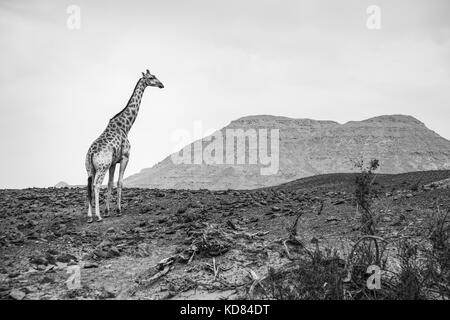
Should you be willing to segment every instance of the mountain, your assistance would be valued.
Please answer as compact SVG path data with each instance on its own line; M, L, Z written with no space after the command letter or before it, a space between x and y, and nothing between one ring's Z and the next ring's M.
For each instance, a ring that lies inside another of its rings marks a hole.
M244 117L233 121L229 125L210 136L186 146L183 152L177 152L155 165L125 179L124 184L131 187L137 187L187 189L250 189L275 185L304 177L320 174L356 171L354 162L362 158L366 161L375 158L380 160L379 173L400 173L424 170L450 169L450 142L426 127L423 123L411 116L403 115L384 115L361 121L352 121L342 124L332 121L322 121L306 119L296 119L266 115ZM233 147L231 135L227 138L227 133L238 135L237 142ZM239 159L245 159L243 164L236 164Z
M57 183L54 187L55 188L63 188L70 187L70 186L67 182L61 181Z

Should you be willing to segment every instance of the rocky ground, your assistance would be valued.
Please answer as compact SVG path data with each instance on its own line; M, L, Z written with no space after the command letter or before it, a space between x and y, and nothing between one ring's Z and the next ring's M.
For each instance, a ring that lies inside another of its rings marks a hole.
M106 218L100 223L86 224L86 190L79 188L60 188L12 190L0 190L0 299L233 299L247 297L253 281L267 274L269 268L279 268L290 262L284 241L289 237L289 229L299 212L303 212L297 227L298 238L308 247L335 248L344 255L359 237L359 219L353 203L354 174L332 174L306 178L271 188L236 191L125 189L123 193L124 216ZM429 214L438 209L450 207L449 171L431 171L392 175L377 175L376 182L378 194L373 207L378 219L378 233L390 241L406 236L421 236ZM80 266L81 288L68 288L71 266Z

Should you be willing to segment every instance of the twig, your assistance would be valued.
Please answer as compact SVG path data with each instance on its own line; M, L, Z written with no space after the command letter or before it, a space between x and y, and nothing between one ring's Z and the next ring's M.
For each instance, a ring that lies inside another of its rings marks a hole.
M213 268L214 276L214 280L216 279L220 270L220 267L216 267L216 264L214 256L213 258Z
M192 261L195 255L196 251L194 249L192 253L192 254L187 263L188 264L190 264Z
M260 285L260 286L264 291L265 294L268 294L267 293L264 287L261 282L262 281L267 277L260 278L252 269L250 269L246 271L248 271L253 281L249 289L249 292L248 292L250 299L253 299L253 293L256 286L256 285Z
M171 266L170 265L166 265L164 269L148 279L145 280L145 283L148 285L153 283L160 278L166 274L171 270Z
M283 245L285 249L288 259L293 260L293 259L290 254L289 250L287 246L287 241L289 240L284 240L283 243Z
M322 213L324 205L325 200L322 200L321 203L320 207L318 211L317 215L320 215Z

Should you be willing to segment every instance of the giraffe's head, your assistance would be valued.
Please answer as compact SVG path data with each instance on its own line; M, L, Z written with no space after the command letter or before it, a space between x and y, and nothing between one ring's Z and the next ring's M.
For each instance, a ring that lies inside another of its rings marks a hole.
M145 74L143 71L142 76L142 80L146 86L151 86L155 87L164 88L164 86L155 76L150 73L148 69L147 69Z

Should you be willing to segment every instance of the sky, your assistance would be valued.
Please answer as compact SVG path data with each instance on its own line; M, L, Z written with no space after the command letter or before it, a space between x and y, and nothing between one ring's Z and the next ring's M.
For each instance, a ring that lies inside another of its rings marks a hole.
M129 135L131 155L125 176L129 176L162 160L175 150L173 136L178 129L190 131L194 142L194 126L200 122L206 133L219 129L242 116L263 114L344 122L386 114L406 114L414 116L443 137L450 139L450 126L446 123L450 117L450 0L404 0L388 1L374 0L308 1L228 0L88 1L0 0L0 188L48 187L62 181L74 184L86 184L85 155L90 145L105 128L110 118L125 106L142 71L148 69L163 82L165 89L146 88L138 117ZM366 9L375 4L380 10L379 29L369 29L366 22L373 14ZM73 11L67 11L72 4L80 8L79 28L73 28Z

